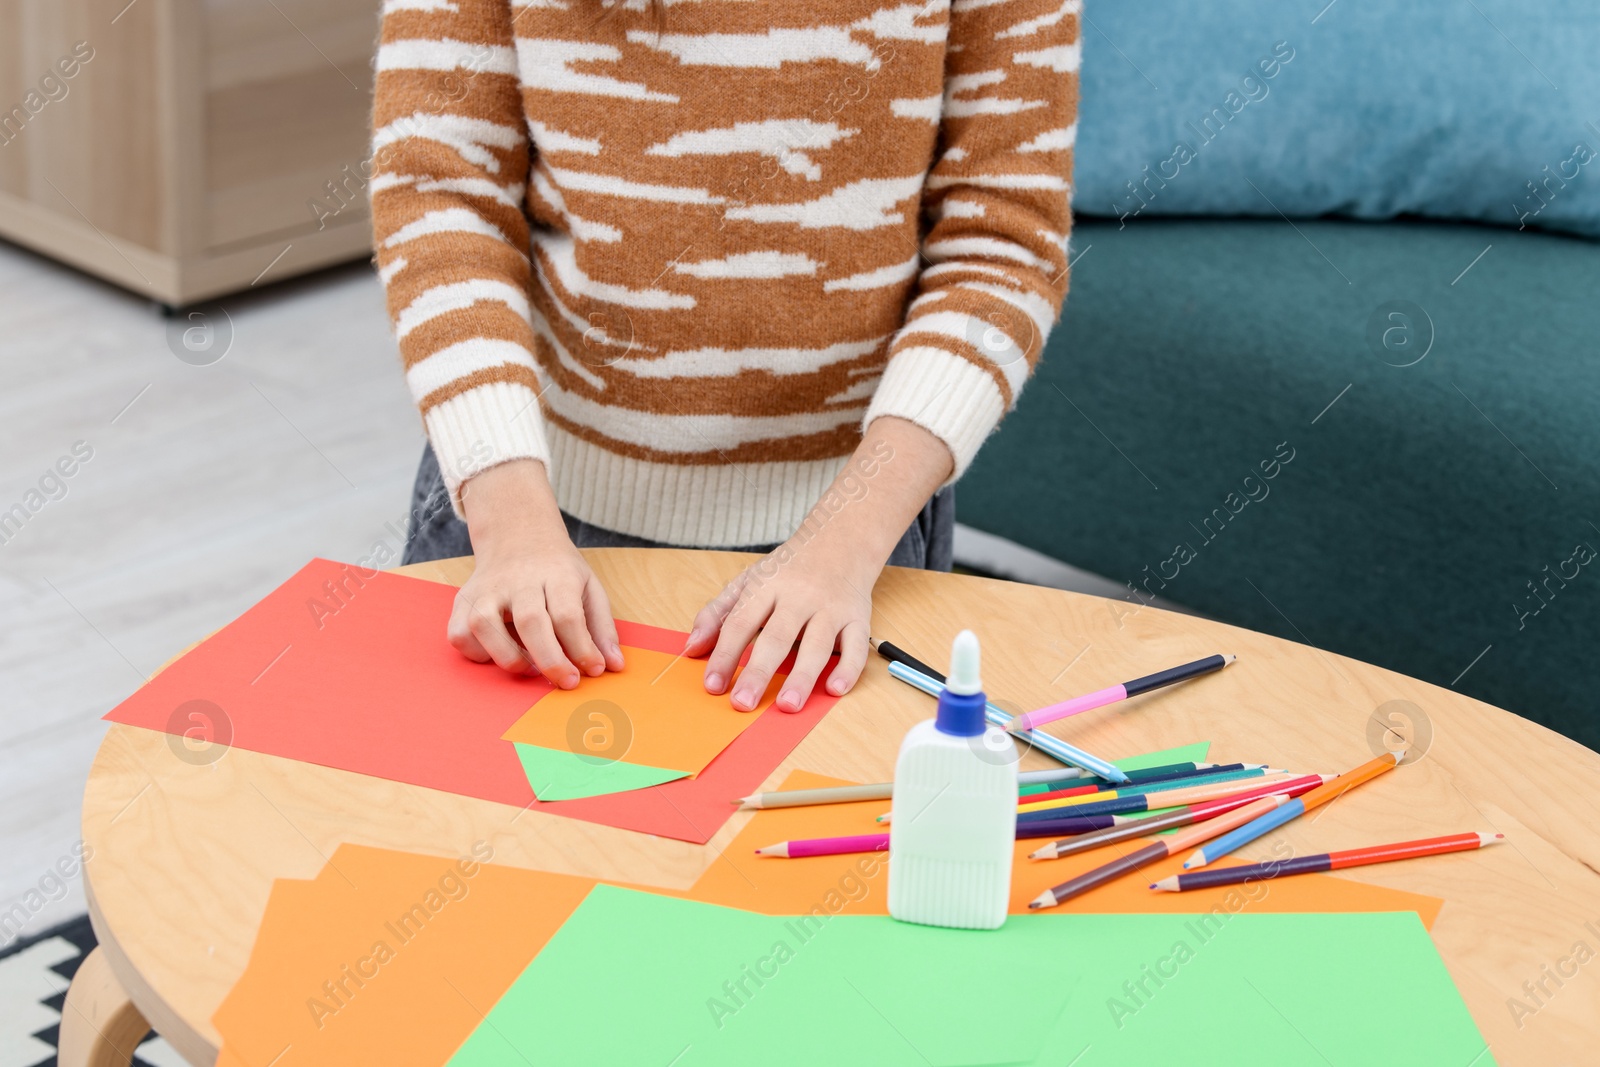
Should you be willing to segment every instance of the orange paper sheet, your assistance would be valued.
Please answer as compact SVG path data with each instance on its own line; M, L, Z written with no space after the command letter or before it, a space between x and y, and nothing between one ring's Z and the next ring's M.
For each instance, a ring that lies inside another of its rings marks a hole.
M502 735L505 740L640 765L698 773L742 733L773 700L786 673L775 675L757 708L749 713L734 710L726 696L710 695L702 686L706 662L650 649L628 647L625 670L587 679L575 690L554 690L544 695Z
M759 810L685 895L697 900L769 914L804 914L819 906L832 913L887 914L887 853L781 859L754 855L755 849L787 840L875 833L884 828L873 820L885 809L882 801ZM1415 911L1430 929L1443 903L1439 898L1394 890L1323 874L1288 877L1247 887L1222 887L1178 893L1158 893L1148 889L1149 883L1181 870L1182 854L1105 885L1062 905L1060 911L1206 913L1220 906L1227 912L1314 912ZM1033 861L1027 856L1046 842L1027 838L1017 842L1010 911L1021 916L1038 893L1148 843L1144 838L1053 861ZM797 770L783 782L781 789L816 788L854 783Z
M242 1067L375 1064L433 1067L446 1062L592 888L593 880L458 860L342 844L315 879L276 881L246 971L212 1018L224 1040L216 1067Z

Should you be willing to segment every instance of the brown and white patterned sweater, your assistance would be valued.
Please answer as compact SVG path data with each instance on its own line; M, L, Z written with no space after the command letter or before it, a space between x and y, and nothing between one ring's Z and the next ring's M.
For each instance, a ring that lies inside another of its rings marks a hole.
M377 258L409 383L458 509L460 484L485 468L522 456L545 461L561 508L597 526L675 544L732 545L782 541L797 528L878 415L903 416L948 444L960 474L1020 392L1064 297L1081 0L798 0L665 0L659 23L644 0L627 0L605 20L599 0L386 0L377 66L372 193Z

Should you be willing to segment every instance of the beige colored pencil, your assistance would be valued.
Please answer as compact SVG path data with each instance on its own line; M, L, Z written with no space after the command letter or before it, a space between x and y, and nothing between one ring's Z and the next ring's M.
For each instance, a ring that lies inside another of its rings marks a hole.
M767 792L754 794L735 800L742 810L765 809L874 800L887 800L892 798L892 782L856 785Z

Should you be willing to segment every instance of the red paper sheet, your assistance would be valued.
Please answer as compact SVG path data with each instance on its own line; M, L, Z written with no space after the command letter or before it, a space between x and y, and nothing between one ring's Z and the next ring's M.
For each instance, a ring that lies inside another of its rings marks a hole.
M232 623L160 673L105 717L112 721L181 735L194 727L196 711L212 721L212 739L236 747L696 843L707 841L734 812L729 799L755 791L837 700L818 689L798 714L769 708L695 778L608 796L553 802L536 802L512 744L501 737L550 686L542 678L510 676L495 666L468 662L444 640L455 587L316 559ZM676 654L683 648L686 633L617 620L622 644Z

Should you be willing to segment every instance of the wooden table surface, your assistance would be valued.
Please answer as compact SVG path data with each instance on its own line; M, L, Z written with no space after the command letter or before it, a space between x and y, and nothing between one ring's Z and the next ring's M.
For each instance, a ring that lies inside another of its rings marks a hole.
M1387 735L1372 719L1410 723L1422 755L1372 786L1339 799L1314 825L1302 819L1240 853L1258 859L1283 838L1300 854L1477 829L1502 832L1507 844L1469 856L1349 869L1340 876L1446 899L1432 938L1499 1064L1592 1063L1600 1022L1600 883L1600 755L1507 712L1387 670L1228 625L1078 594L985 579L889 569L875 589L873 633L938 664L957 630L969 626L982 637L990 698L1019 711L1215 652L1236 652L1240 662L1218 675L1096 712L1060 731L1088 750L1114 758L1200 740L1213 741L1212 758L1336 772L1369 759ZM210 1017L244 969L274 878L311 879L342 841L455 857L487 839L498 863L665 886L687 887L750 816L738 814L704 847L549 815L516 808L242 750L201 765L177 758L163 733L113 724L94 761L84 796L83 837L93 851L85 872L91 915L111 968L150 1023L194 1064L212 1064L220 1039ZM772 776L769 787L797 768L863 781L888 781L902 733L933 710L930 699L893 679L875 655L861 680ZM713 551L605 549L586 551L620 618L686 630L694 612L752 557ZM470 558L404 568L403 573L458 584L470 573ZM1033 753L1022 769L1051 765Z

